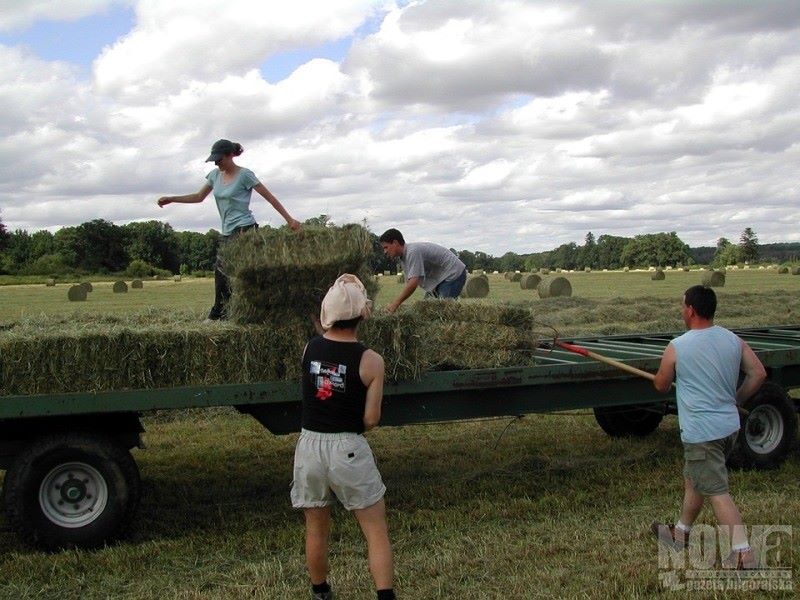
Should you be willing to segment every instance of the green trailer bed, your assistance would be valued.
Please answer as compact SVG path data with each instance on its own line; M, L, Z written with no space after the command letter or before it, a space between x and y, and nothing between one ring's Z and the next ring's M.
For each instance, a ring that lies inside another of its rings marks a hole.
M139 415L148 411L205 407L232 406L254 417L273 433L282 434L300 430L300 395L298 382L264 382L258 383L0 397L0 468L7 468L3 492L6 513L12 525L26 537L46 547L99 545L123 534L138 500L138 472L128 450L139 444L142 430ZM385 386L382 425L396 425L518 415L592 408L601 427L611 435L646 435L656 428L665 414L675 411L674 395L659 395L649 381L568 351L557 348L536 350L536 366L469 370L426 372L417 380L389 383ZM748 403L734 460L744 467L770 467L781 462L794 444L797 427L797 406L785 390L800 387L800 326L741 329L736 331L754 350L767 368L769 381ZM655 372L665 347L677 333L581 337L568 341L646 371ZM123 507L114 503L124 496Z

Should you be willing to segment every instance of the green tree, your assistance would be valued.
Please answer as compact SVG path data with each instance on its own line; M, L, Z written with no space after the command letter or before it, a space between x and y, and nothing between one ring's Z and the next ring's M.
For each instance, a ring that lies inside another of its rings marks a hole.
M749 226L741 233L739 245L741 259L746 262L753 262L757 261L759 254L758 238L754 231Z
M179 263L187 265L190 271L212 271L216 260L216 254L221 238L221 234L215 230L211 229L205 234L190 231L176 232L176 239Z
M26 231L21 229L17 229L8 237L5 250L6 262L8 270L12 272L18 272L23 269L31 260L31 250L32 246L30 234Z
M128 263L128 258L125 248L125 234L121 227L102 219L96 219L79 225L76 229L78 257L78 267L90 273L101 272L118 272L124 270Z
M636 236L625 245L621 257L622 264L631 267L637 266L641 267L656 266L675 266L686 263L690 257L689 248L677 235L675 231L668 233L646 234Z
M3 223L0 217L0 252L4 251L7 245L10 235L6 228L5 224Z
M631 238L608 235L603 234L597 239L597 268L617 269L623 266L621 258L625 246Z
M170 225L158 221L152 220L144 222L133 222L123 226L125 238L125 249L128 256L131 260L136 259L143 261L158 268L165 269L177 274L181 262L178 249L178 238Z
M595 268L598 266L597 255L597 246L594 235L590 230L585 237L584 244L580 249L578 254L577 265L578 268L582 268L586 267Z
M56 253L54 238L53 234L47 230L40 230L31 234L31 248L30 252L32 261L47 255L51 255Z

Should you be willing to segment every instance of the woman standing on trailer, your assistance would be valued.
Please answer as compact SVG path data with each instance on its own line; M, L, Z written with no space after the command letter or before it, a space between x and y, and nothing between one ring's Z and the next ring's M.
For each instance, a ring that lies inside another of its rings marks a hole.
M243 153L243 146L225 139L220 139L214 143L206 162L213 162L217 167L206 176L206 182L197 193L180 196L165 196L158 199L157 203L161 207L171 203L200 203L213 191L221 221L223 245L246 230L259 227L249 207L253 189L267 200L286 221L289 227L294 230L300 230L300 223L291 216L281 203L258 179L251 170L235 164L233 159ZM207 318L213 320L226 319L226 306L231 294L229 281L224 271L224 267L218 254L215 266L215 302Z

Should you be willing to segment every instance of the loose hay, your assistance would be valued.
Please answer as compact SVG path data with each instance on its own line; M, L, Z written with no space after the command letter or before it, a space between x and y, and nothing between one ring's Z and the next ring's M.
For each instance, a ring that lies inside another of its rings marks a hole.
M537 274L525 274L520 281L520 285L521 289L530 290L537 289L538 284L541 282L542 278Z
M327 289L338 276L346 272L355 273L362 281L373 299L377 287L367 266L373 250L369 232L359 225L347 225L340 227L305 227L298 232L282 229L261 228L248 231L220 249L220 256L224 269L231 282L232 296L228 306L228 317L239 324L270 322L270 312L284 308L305 315L315 313Z
M128 293L128 288L127 284L123 281L115 281L112 288L113 293Z
M465 298L485 298L489 293L489 284L487 276L476 275L478 276L472 276L468 278L464 287L462 294Z
M82 285L78 284L76 285L72 285L68 290L68 300L72 302L77 301L87 301L87 293L85 288Z
M537 289L540 298L561 297L568 297L572 295L572 288L570 282L564 277L555 277L555 278L543 280L538 284Z
M724 287L725 283L726 276L724 272L718 271L705 271L702 276L702 285L709 287Z
M658 281L665 280L665 275L664 271L660 269L656 269L651 275L651 280Z

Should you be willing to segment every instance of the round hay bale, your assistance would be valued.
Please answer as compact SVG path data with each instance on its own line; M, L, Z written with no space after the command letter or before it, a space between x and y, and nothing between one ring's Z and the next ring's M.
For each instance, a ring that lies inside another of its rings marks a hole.
M550 272L550 270L546 268L543 268L539 270L542 275L548 275Z
M143 289L143 281L138 279L131 281L131 288L134 289Z
M630 270L631 269L627 266L626 265L623 269L624 272L629 272Z
M114 282L113 287L112 286L113 293L128 293L128 285L122 280Z
M404 284L405 282L405 278L403 274L401 273L397 275L397 283Z
M777 269L777 273L780 274L787 274L790 272L789 271L788 267L784 266L782 266Z
M526 290L531 289L536 289L542 279L539 275L535 274L526 274L520 281L520 288Z
M72 302L75 301L86 301L87 297L87 291L82 285L78 284L76 285L72 285L68 290L68 300Z
M80 285L86 289L87 293L91 292L93 291L93 287L91 283L89 282L82 282Z
M792 275L800 275L800 267L794 266L796 267L792 267L791 272Z
M537 289L540 298L544 298L561 296L568 297L572 295L572 290L570 282L564 277L553 277L555 278L543 280L538 284Z
M724 272L718 271L707 271L703 273L702 280L702 284L707 287L724 287L725 283L726 276Z
M503 275L505 280L510 280L512 275L513 275L513 272L509 271L505 271Z
M512 282L519 282L521 281L523 276L522 273L516 272L512 274L511 279Z
M463 292L463 296L467 298L484 298L488 296L489 290L489 285L488 278L484 276L472 276L467 279Z
M690 270L691 269L687 266L683 266L682 269L685 272L689 272Z
M384 276L387 276L391 274L392 273L388 270L384 270L383 273Z
M663 270L659 268L654 271L651 275L651 280L658 281L665 280L665 274Z
M176 282L180 282L181 280L181 275L178 274L173 276L173 280Z
M46 286L49 287L53 287L57 284L56 283L54 278L50 278L46 280Z
M584 272L589 273L592 271L591 267L585 267L584 270Z

